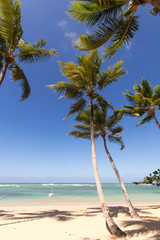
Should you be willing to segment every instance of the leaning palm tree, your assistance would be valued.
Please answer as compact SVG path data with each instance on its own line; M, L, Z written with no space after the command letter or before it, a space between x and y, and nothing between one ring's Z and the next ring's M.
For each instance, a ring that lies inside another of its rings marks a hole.
M121 151L124 147L124 143L123 145L122 137L119 136L123 130L123 127L119 125L118 124L121 119L119 116L118 112L114 114L115 115L109 117L108 114L108 108L107 106L103 104L100 108L98 105L94 105L93 115L94 127L94 134L95 138L99 137L100 135L102 138L104 143L104 147L107 155L113 168L122 188L126 201L128 205L131 217L135 218L139 218L139 217L130 200L126 190L125 186L116 166L112 158L107 146L107 142L106 139L111 142L117 143L121 145ZM90 139L90 116L91 114L90 109L86 109L84 112L80 113L79 114L76 118L76 120L81 123L72 126L76 129L67 134L69 135L67 136L73 136L77 138L83 138Z
M53 55L58 55L54 49L46 50L45 47L46 42L43 38L34 43L33 46L30 42L25 42L22 38L23 33L23 29L21 23L21 5L19 0L0 0L0 71L1 69L0 78L0 86L4 79L7 69L11 71L12 76L11 77L13 81L19 82L19 84L22 89L22 93L21 100L23 100L29 96L30 92L30 87L27 79L23 71L19 66L16 60L17 58L20 62L29 63L33 63L42 60L47 60Z
M160 124L157 119L156 115L156 111L159 110L160 110L160 86L156 86L155 88L152 88L147 79L143 79L142 77L142 83L140 86L137 82L136 85L134 87L135 93L130 92L132 91L127 90L128 93L123 93L128 100L131 104L132 105L125 105L122 107L126 108L122 110L122 114L126 114L128 115L137 117L137 118L141 117L145 116L144 117L137 125L138 126L149 122L153 119L160 130Z
M135 33L139 29L138 16L135 14L140 6L144 6L145 4L149 4L153 7L150 12L154 15L160 14L160 0L80 0L76 1L71 1L69 13L71 17L78 21L78 22L85 23L90 27L96 27L93 32L86 35L80 35L80 38L73 44L78 48L82 50L89 50L97 48L101 46L110 40L111 42L104 52L104 58L111 57L125 44L129 44Z
M97 51L92 51L85 56L85 55L78 56L78 61L77 65L72 62L60 63L62 74L68 78L69 82L58 82L57 84L47 85L56 92L61 93L68 99L75 100L75 102L70 106L70 110L67 117L74 113L83 111L87 103L87 99L89 99L91 113L90 120L90 128L91 146L93 167L97 189L97 190L102 208L103 213L105 218L106 226L111 234L118 236L118 237L126 235L116 224L111 217L109 211L108 207L106 204L101 184L100 180L97 166L95 146L94 135L93 108L93 101L102 101L108 104L98 92L109 84L114 83L112 82L118 81L119 77L125 74L125 71L121 67L122 61L118 62L113 68L108 68L108 71L104 71L100 72L100 68L102 61Z

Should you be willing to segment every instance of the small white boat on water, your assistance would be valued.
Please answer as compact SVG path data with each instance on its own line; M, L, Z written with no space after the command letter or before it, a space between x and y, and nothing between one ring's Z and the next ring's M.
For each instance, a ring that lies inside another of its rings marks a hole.
M52 197L54 196L53 192L53 188L52 187L52 192L48 194L50 195L47 196Z
M48 193L50 194L47 196L51 197L55 195L53 193Z

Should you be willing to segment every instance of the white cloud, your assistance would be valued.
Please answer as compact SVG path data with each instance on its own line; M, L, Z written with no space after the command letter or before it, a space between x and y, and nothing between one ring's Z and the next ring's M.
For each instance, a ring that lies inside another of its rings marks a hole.
M66 26L67 22L68 21L63 20L59 22L58 23L57 25L63 28L64 27Z
M130 43L126 45L126 47L127 51L131 51L130 50L133 45L133 42L130 42Z
M67 37L71 39L75 39L77 36L78 35L74 32L65 32L65 37Z

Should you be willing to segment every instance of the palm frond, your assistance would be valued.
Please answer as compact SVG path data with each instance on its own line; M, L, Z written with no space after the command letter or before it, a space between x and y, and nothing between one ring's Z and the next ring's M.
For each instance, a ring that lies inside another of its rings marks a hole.
M12 47L13 39L14 26L14 22L12 8L12 1L10 0L0 0L0 35L1 35L4 40L5 38L7 48L10 49L8 48Z
M110 39L112 38L114 34L116 34L122 23L123 22L118 21L117 18L111 19L113 18L109 19L108 19L106 23L101 23L96 30L92 31L94 32L86 35L80 35L78 40L74 42L73 41L73 46L81 50L90 50L95 49L100 47L104 44Z
M12 75L11 74L11 79L14 81L19 83L19 85L22 89L21 101L22 101L27 98L30 94L30 86L26 77L22 69L16 64L12 64L9 68Z
M160 98L160 86L159 85L155 87L154 92L153 101Z
M77 129L86 133L89 133L90 135L90 125L86 124L88 125L82 124L75 124L77 125L73 125L71 126Z
M74 85L70 83L62 82L58 82L57 84L47 85L47 87L51 88L54 92L63 93L63 97L64 96L69 99L77 99L83 96L83 92L77 87Z
M160 15L160 8L155 7L150 10L150 14L154 15L155 16Z
M112 135L108 135L108 139L111 143L112 142L119 144L121 146L121 150L123 150L125 146L123 142L121 137L116 137Z
M90 111L91 113L90 109L89 107L89 109L85 109L85 111L80 113L76 116L76 121L77 121L84 124L86 127L88 125L90 129Z
M123 94L132 105L134 108L136 105L134 99L134 93L130 92L132 91L127 90L128 93L123 93Z
M121 120L122 118L122 114L118 114L120 113L115 111L114 114L106 119L106 124L108 129L112 131Z
M77 65L72 62L68 62L64 63L59 61L60 67L60 71L61 69L62 74L68 78L70 82L77 86L82 88L85 84L86 83L85 74L85 70L83 66L82 67L82 63L81 65Z
M113 110L114 109L112 105L113 104L111 104L103 98L104 97L99 94L95 93L94 94L93 98L101 108L106 107L107 107Z
M117 82L121 76L125 75L126 73L126 71L122 68L121 67L123 63L123 61L119 61L112 67L114 68L108 67L108 71L102 71L102 74L100 75L100 79L98 83L99 88L100 90L104 88L106 86L114 82Z
M12 49L16 49L18 45L21 38L22 38L23 30L21 23L21 4L19 0L15 0L13 1L12 2L12 10L14 23L13 30L13 36Z
M115 27L120 26L114 35L113 39L111 40L112 42L112 44L108 46L108 47L104 52L104 58L112 58L117 51L121 48L122 48L123 44L129 44L135 33L139 28L138 20L138 16L134 16L134 14L125 19L122 17L118 17L117 19L117 23Z
M117 136L121 134L121 133L124 129L125 128L121 126L117 126L110 129L110 130L112 134L112 135L116 135Z
M71 16L73 18L79 22L86 23L87 23L87 25L93 26L102 21L107 19L112 16L113 17L114 17L121 12L122 12L122 8L126 3L126 1L116 1L110 0L112 1L99 0L89 0L83 0L81 1L72 1L70 5L70 9L68 12Z
M79 99L75 102L76 103L71 104L70 109L69 107L70 110L68 114L64 119L68 118L68 117L77 112L82 112L86 106L87 103L85 99L81 98Z
M46 43L46 42L43 38L41 39L40 39L32 45L32 44L26 42L23 44L19 46L19 54L16 54L15 57L19 57L19 60L22 62L30 63L34 63L41 60L41 61L50 59L51 57L51 55L57 55L58 57L58 54L55 49L46 50L44 47Z
M152 116L151 115L147 115L146 117L139 122L136 126L138 126L142 125L146 123L148 123L152 120Z
M79 138L90 139L90 133L88 133L76 130L74 130L70 132L66 135L69 136L74 136L75 138Z

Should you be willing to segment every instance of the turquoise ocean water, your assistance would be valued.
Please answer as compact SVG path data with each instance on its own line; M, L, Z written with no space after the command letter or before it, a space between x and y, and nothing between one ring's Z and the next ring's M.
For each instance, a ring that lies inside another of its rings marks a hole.
M67 202L65 203L76 202L84 203L91 202L98 202L98 197L95 184L45 184L39 183L37 184L0 184L0 204L4 203L8 204L13 203L18 203L22 202L27 204L32 202L39 203L41 202L46 203L50 202L51 203L62 203ZM131 200L136 203L145 202L151 202L156 204L160 203L160 187L149 185L141 185L125 184L128 193ZM107 203L125 202L124 198L123 193L119 184L102 184L102 185ZM52 198L47 195L53 191L54 195Z

